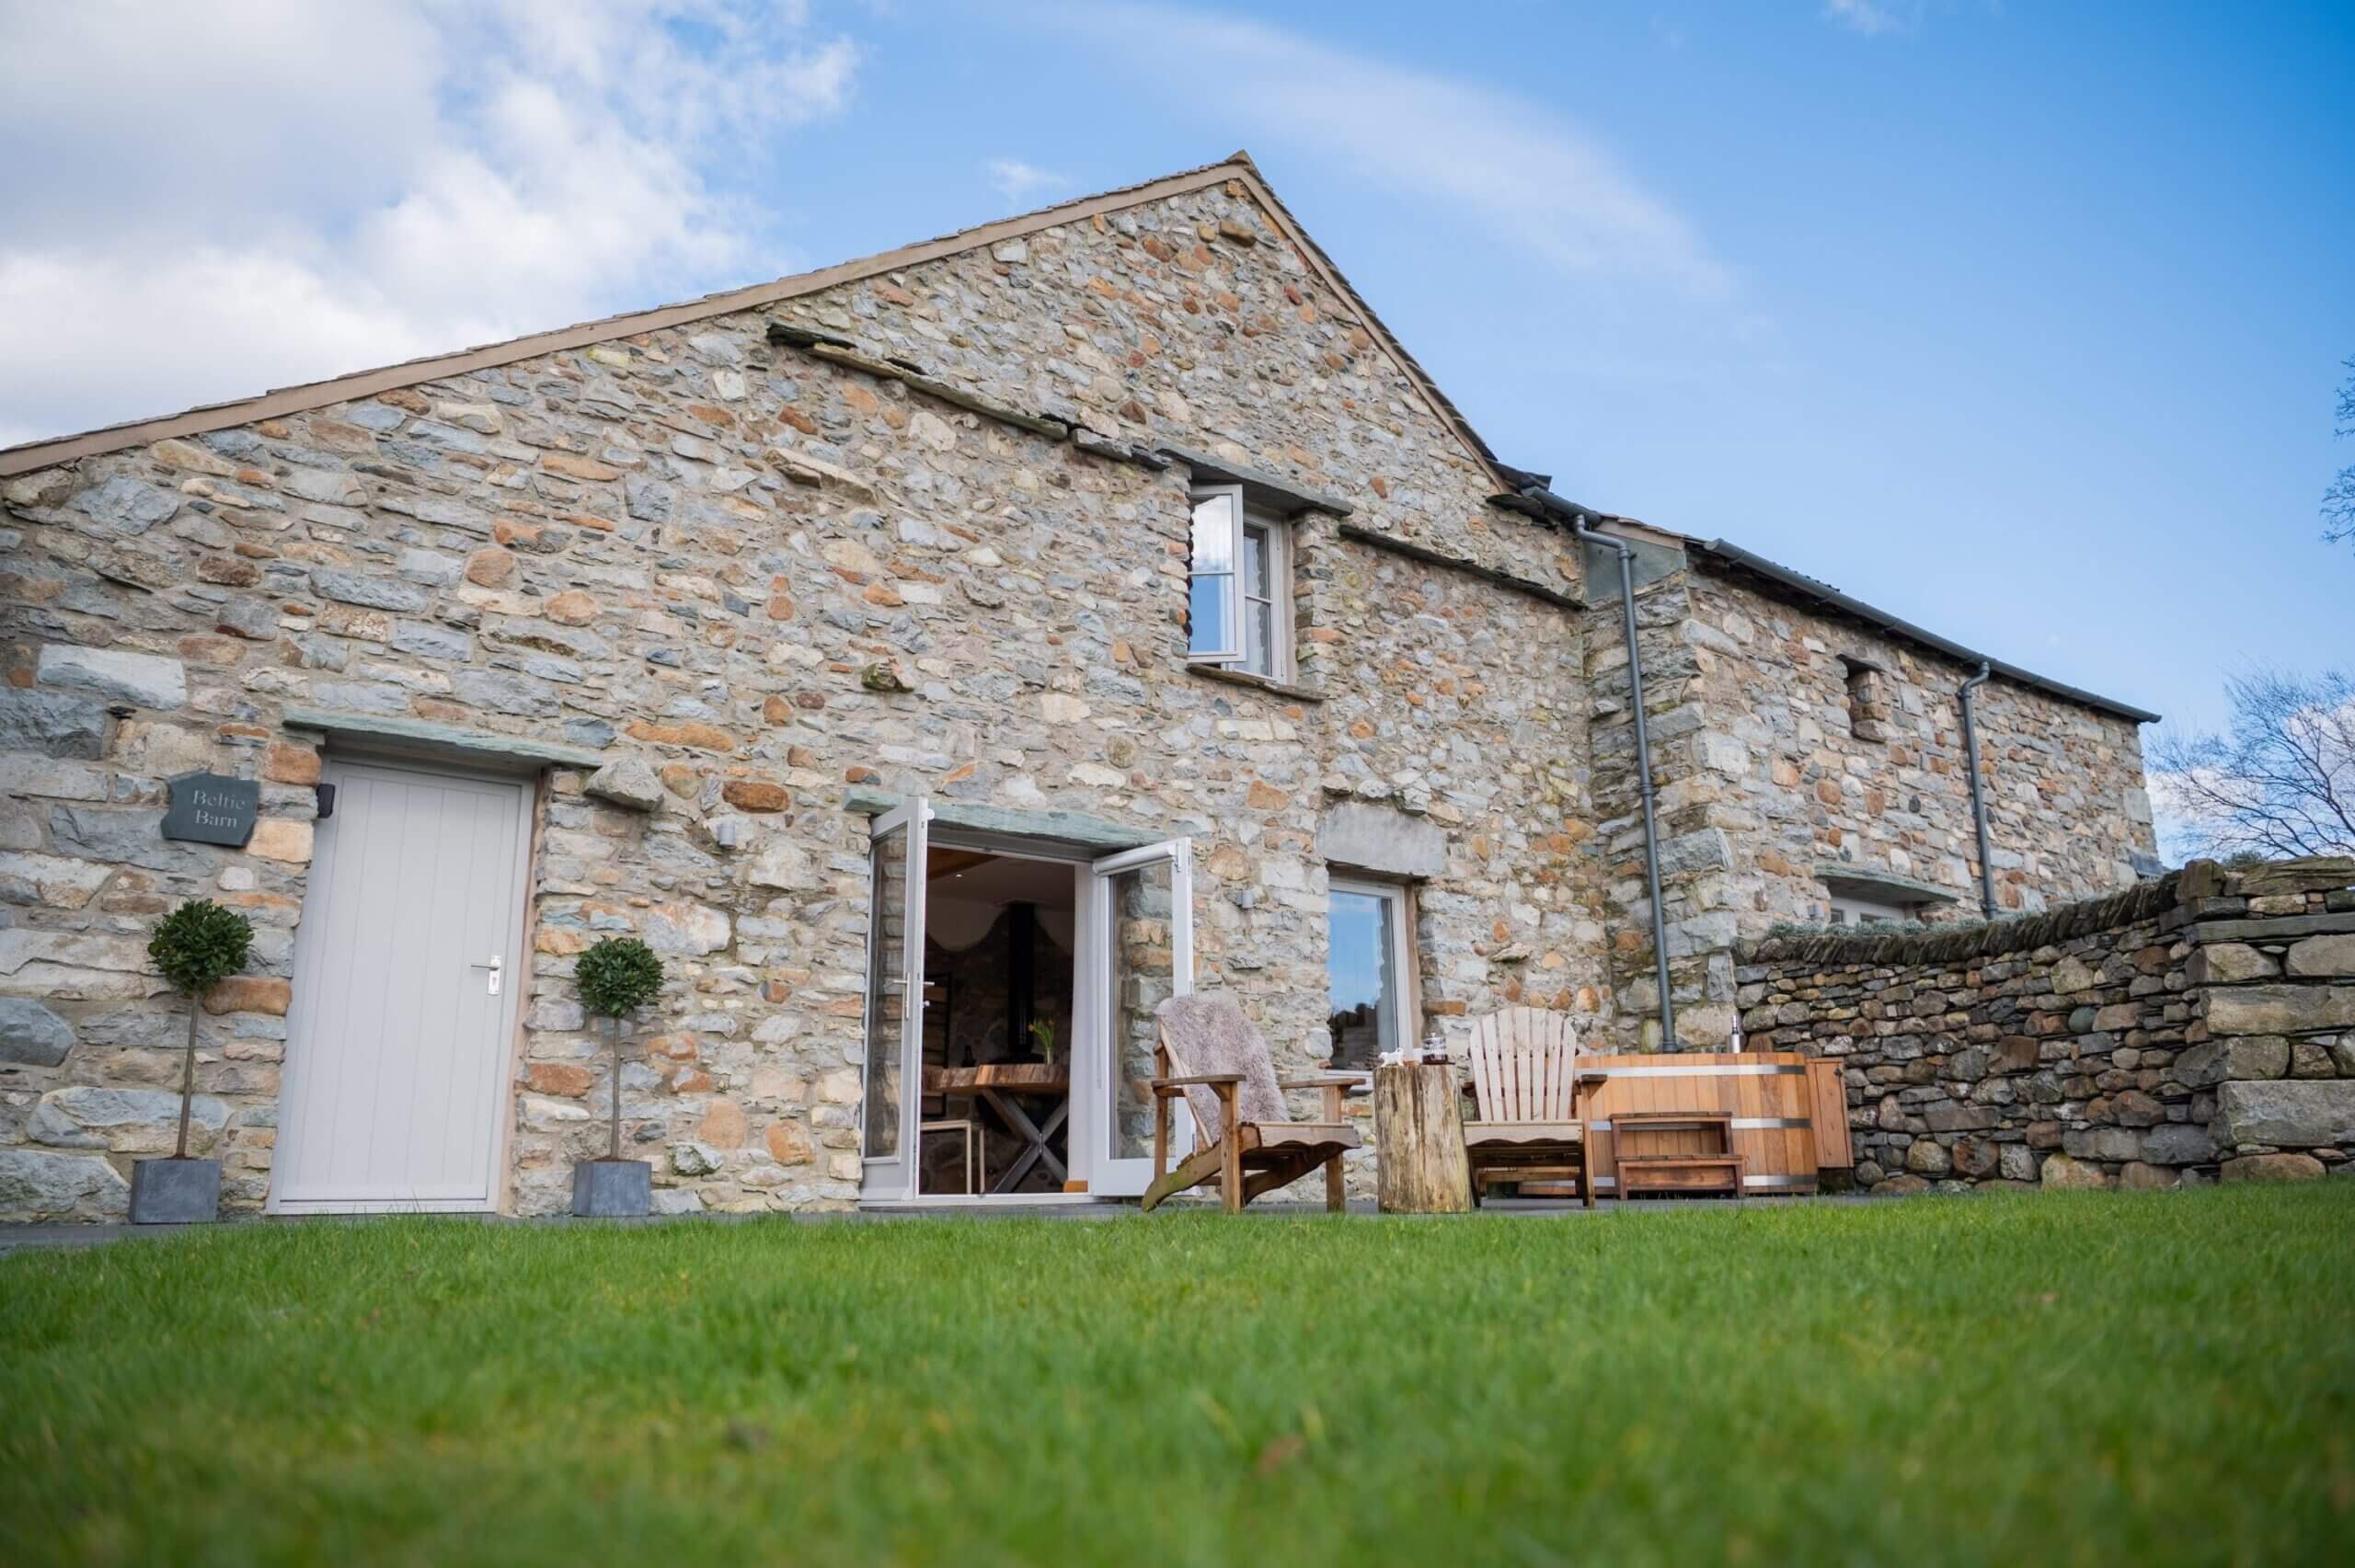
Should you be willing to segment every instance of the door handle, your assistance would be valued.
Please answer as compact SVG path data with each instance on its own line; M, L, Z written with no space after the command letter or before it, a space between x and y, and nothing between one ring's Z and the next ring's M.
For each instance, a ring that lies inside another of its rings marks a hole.
M494 953L488 961L470 964L469 967L488 970L488 980L487 994L494 996L500 994L502 970L502 956Z

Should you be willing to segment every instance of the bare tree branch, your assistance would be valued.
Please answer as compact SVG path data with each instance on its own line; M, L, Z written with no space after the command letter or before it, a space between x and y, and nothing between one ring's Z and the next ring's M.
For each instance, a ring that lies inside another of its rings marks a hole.
M2162 737L2153 748L2153 777L2177 833L2195 852L2223 857L2249 853L2277 858L2355 852L2355 681L2336 670L2307 679L2265 669L2226 682L2234 713L2226 735L2173 734ZM2355 380L2342 397L2342 417L2355 420Z
M2325 541L2355 540L2355 464L2341 469L2325 493L2321 509ZM2334 435L2341 439L2355 437L2355 355L2342 362L2351 373L2338 393Z

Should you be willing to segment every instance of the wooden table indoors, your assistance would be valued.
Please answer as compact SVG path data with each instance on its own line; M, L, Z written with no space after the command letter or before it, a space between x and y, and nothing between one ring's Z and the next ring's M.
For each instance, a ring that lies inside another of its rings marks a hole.
M1070 1075L1067 1064L1007 1062L953 1068L925 1067L923 1090L926 1094L980 1100L1026 1147L988 1190L994 1195L1013 1192L1033 1167L1043 1161L1059 1186L1069 1178L1065 1163L1051 1150L1049 1140L1065 1125L1069 1113ZM1034 1119L1022 1105L1024 1098L1053 1101L1042 1122Z

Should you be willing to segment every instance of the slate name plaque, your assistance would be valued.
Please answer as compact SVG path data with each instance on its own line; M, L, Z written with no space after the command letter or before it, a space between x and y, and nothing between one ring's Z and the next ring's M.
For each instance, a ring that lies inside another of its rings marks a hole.
M249 841L258 815L259 789L258 782L200 773L170 780L167 809L162 827L163 838L242 847Z

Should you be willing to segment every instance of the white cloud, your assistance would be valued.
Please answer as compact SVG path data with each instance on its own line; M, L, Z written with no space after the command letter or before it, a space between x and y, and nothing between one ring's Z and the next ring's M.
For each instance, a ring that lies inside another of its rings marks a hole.
M205 6L92 4L0 8L0 143L15 154L0 169L0 439L31 439L531 331L776 274L782 248L764 211L706 176L723 150L747 162L796 126L844 111L859 62L849 40L813 36L803 6L747 0L401 0L332 8L300 0L225 0Z
M1199 103L1212 102L1220 119L1350 164L1363 177L1434 196L1472 213L1486 226L1569 273L1666 284L1688 295L1718 300L1733 292L1731 271L1711 256L1694 227L1666 200L1648 190L1586 132L1549 109L1479 84L1384 63L1269 25L1157 6L1099 6L1060 17L1058 25L1126 45L1141 37L1184 37L1190 68L1166 84Z
M445 324L455 338L437 337L439 314L404 310L372 283L335 279L303 259L273 258L258 250L201 246L161 259L69 249L0 255L0 338L6 340L10 373L0 384L0 423L15 440L33 439L408 358L496 336L488 321Z
M1896 6L1869 0L1826 0L1821 15L1825 18L1867 37L1909 30L1913 17L1899 15Z
M1008 200L1017 203L1028 202L1036 193L1050 193L1068 187L1070 183L1066 177L1016 159L1000 158L989 160L983 167L991 186Z

